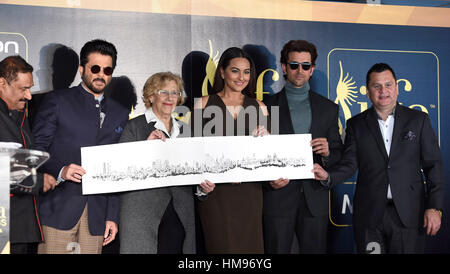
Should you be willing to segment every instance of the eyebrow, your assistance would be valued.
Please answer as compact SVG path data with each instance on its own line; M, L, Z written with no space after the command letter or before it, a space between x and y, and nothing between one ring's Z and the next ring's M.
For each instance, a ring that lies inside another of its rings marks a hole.
M20 88L25 89L29 89L33 87L34 86L34 82L31 86L23 86Z
M231 67L231 69L236 69L240 70L240 68L236 67ZM242 69L245 70L250 70L250 68L244 68L246 69Z

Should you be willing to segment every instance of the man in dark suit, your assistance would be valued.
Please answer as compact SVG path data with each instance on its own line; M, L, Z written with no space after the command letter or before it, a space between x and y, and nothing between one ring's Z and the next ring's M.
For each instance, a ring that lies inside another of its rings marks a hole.
M39 245L39 253L62 253L73 252L90 253L101 253L102 245L106 245L114 239L118 230L119 199L114 195L82 195L82 176L86 173L81 164L81 147L117 143L128 119L129 111L116 102L104 96L102 92L112 79L112 74L116 64L117 52L113 44L102 40L93 40L85 44L81 50L79 71L83 82L76 87L51 92L46 96L36 116L33 128L33 133L37 149L48 151L51 155L50 160L43 165L43 169L57 178L59 183L54 191L48 193L42 197L40 206L45 242Z
M33 67L26 62L21 56L8 56L0 62L0 142L13 142L21 144L23 149L29 149L33 148L33 141L27 118L26 104L32 97L30 90L34 84L32 75ZM43 240L36 204L36 197L41 191L45 192L55 187L56 183L55 178L48 174L38 173L35 181L30 176L20 183L27 187L20 187L16 186L10 190L10 239L11 245L10 252L13 254L23 254L36 253L38 243Z
M335 162L340 158L341 140L338 127L339 106L311 90L308 82L314 71L317 54L316 47L308 41L300 40L292 40L285 44L281 52L281 64L286 80L286 86L279 92L264 101L270 111L276 105L279 111L279 134L300 134L311 133L313 139L311 143L314 153L314 162L327 165ZM290 253L295 233L297 238L300 253L327 253L327 237L329 202L329 188L317 180L291 180L281 178L264 186L263 216L264 222L264 244L266 253ZM276 117L272 111L272 120ZM272 134L277 134L272 127Z
M435 235L440 228L442 211L444 204L444 179L442 159L438 143L427 114L420 111L410 109L397 103L398 89L395 73L389 65L382 63L373 65L366 77L367 94L372 103L372 107L347 121L344 152L341 161L335 166L328 169L329 175L317 164L314 169L316 179L325 180L331 185L341 182L351 176L358 169L358 174L354 198L354 209L353 222L356 245L359 253L377 252L386 253L424 253L424 227L428 235ZM426 179L426 186L423 182L423 173Z

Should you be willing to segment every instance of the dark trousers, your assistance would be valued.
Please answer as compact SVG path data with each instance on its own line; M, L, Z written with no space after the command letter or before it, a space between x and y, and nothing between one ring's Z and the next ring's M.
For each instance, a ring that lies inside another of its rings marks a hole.
M157 254L183 254L183 244L185 236L184 228L173 206L173 201L171 200L167 207L165 212L161 220L158 230L158 245Z
M325 254L327 251L327 241L328 219L328 215L320 216L313 216L308 209L303 191L299 198L300 202L298 212L293 216L280 216L264 215L264 241L265 253L270 254L287 254L291 253L293 243L294 232L298 241L299 254Z
M407 228L403 225L392 201L387 204L382 223L375 228L369 228L356 225L354 227L355 240L358 253L363 254L367 253L372 254L408 254L423 253L424 251L425 237L423 228Z

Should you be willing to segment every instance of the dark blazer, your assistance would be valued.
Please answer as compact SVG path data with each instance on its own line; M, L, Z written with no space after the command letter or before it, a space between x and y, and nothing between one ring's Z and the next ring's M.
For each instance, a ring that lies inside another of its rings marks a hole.
M320 216L327 215L329 210L328 202L329 200L328 188L323 186L320 182L313 180L291 180L288 185L280 189L275 190L269 184L264 185L264 215L291 216L296 212L299 202L298 198L304 190L308 208L313 216ZM312 134L312 139L321 137L325 137L329 143L330 153L328 161L328 165L332 164L339 160L341 151L342 143L339 133L338 124L338 119L339 109L337 105L328 99L310 90L309 95L312 116L310 133ZM264 102L268 108L271 115L271 119L277 119L271 114L271 106L279 106L279 134L294 134L294 131L288 105L285 88L279 92L265 99ZM321 156L314 153L313 158L314 162L323 165Z
M36 201L35 197L43 187L43 177L42 173L38 173L37 179L37 183L32 189L31 193L23 191L19 188L10 189L10 239L11 243L24 243L39 242L43 239L41 233L38 217L38 212L36 208ZM33 144L32 137L25 111L9 111L6 103L0 98L0 142L14 142L22 144L22 148L31 149ZM27 177L22 184L31 186L33 183L31 177Z
M195 237L194 195L192 186L175 186L125 192L120 195L120 217L121 221L120 226L120 253L145 254L156 254L158 250L158 229L162 218L170 201L172 200L174 209L184 228L185 234L183 246L183 254L192 254L196 252ZM120 139L120 143L146 140L150 133L155 130L154 122L147 123L145 115L141 115L128 122ZM182 131L179 137L182 137Z
M427 114L397 104L394 115L394 127L389 157L386 151L379 126L377 113L373 107L347 121L344 151L343 157L339 164L329 169L332 184L340 182L350 177L358 169L358 175L354 198L354 207L353 224L371 228L381 224L387 201L388 184L390 184L393 201L402 222L407 227L417 227L423 225L424 208L444 209L444 180L442 160L438 143ZM423 185L422 168L428 184Z
M92 95L85 90L81 85L67 89L55 91L47 94L35 118L33 133L35 141L35 148L41 150L49 152L51 156L50 160L43 165L42 170L57 178L62 167L72 163L81 165L81 147L117 143L128 119L129 111L116 102L106 96L102 101L100 107L96 107L97 102ZM72 228L78 221L87 202L88 206L88 216L89 228L92 235L103 235L105 227L105 221L109 220L118 223L119 219L119 198L115 194L97 195L82 195L82 184L66 181L59 184L55 189L42 196L40 207L42 224L58 229L65 230ZM100 129L100 108L105 113L106 117Z

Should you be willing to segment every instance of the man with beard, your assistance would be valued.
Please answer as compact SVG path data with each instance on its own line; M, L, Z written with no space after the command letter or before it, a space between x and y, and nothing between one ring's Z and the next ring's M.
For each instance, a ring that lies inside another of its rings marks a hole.
M110 144L118 141L128 118L129 111L116 102L104 96L103 90L110 83L114 69L116 65L117 52L113 44L102 40L93 40L85 44L81 50L79 71L81 75L82 83L78 86L49 93L44 100L36 116L33 128L36 149L49 152L51 156L50 160L41 169L57 178L58 185L54 190L42 196L40 204L41 220L45 241L39 245L38 252L43 254L54 253L58 254L79 252L84 254L89 253L99 254L102 250L102 245L106 245L114 239L118 231L119 200L116 195L82 195L82 176L86 173L81 164L81 147Z

